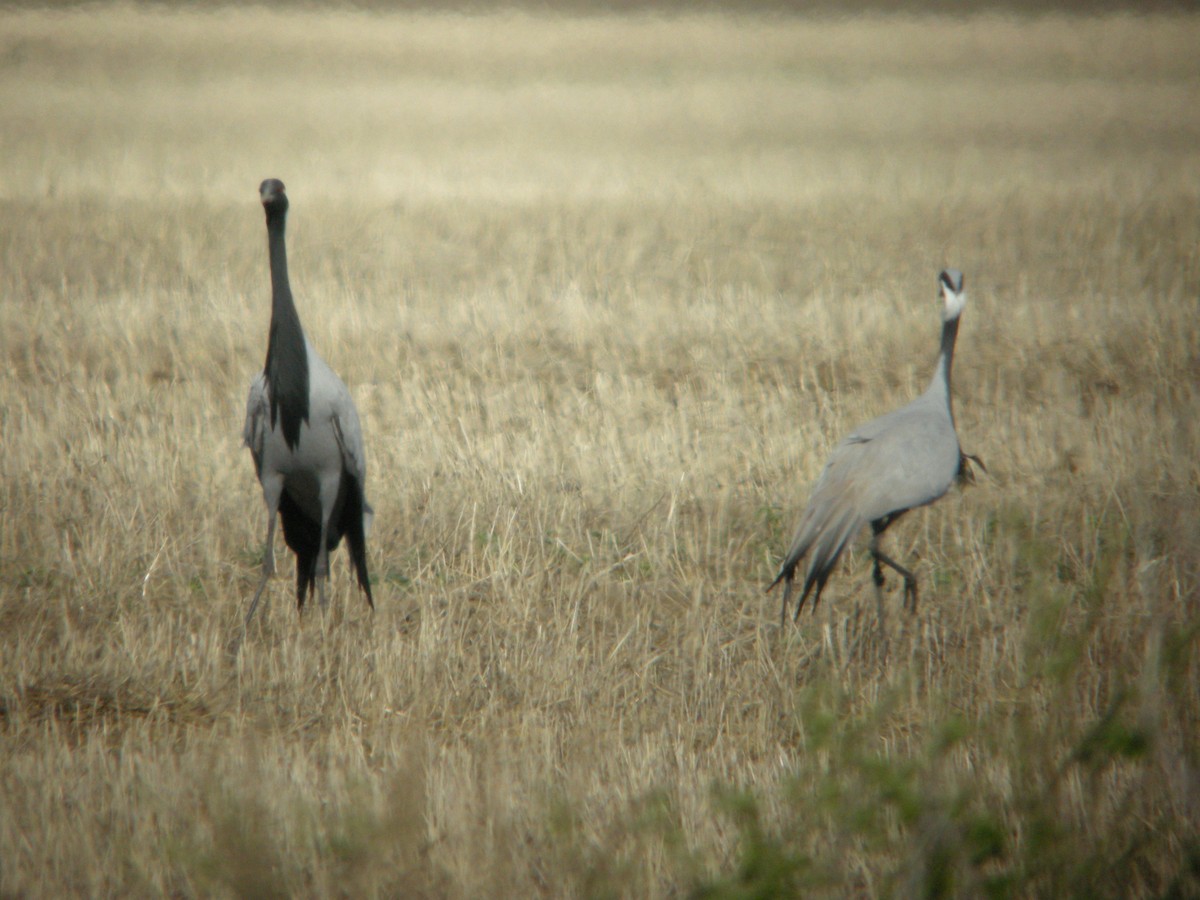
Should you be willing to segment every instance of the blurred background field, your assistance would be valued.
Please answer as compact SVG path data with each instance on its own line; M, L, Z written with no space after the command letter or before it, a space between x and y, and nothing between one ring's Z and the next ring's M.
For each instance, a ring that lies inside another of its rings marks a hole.
M1029 14L1018 5L955 16L857 6L853 17L769 7L472 11L99 4L50 11L19 5L0 9L0 884L4 896L118 895L711 896L1195 896L1200 890L1200 595L1200 18L1186 11ZM227 653L256 582L266 522L249 455L239 444L246 389L264 357L270 304L259 181L271 175L289 186L292 282L308 336L351 388L363 417L375 520L369 552L379 611L370 616L339 552L329 613L295 611L289 556L237 658ZM965 270L968 295L954 371L959 437L989 473L888 532L893 555L916 564L923 606L907 618L890 583L887 653L876 635L869 568L857 552L841 566L817 609L780 633L777 594L764 595L826 453L852 425L912 398L928 381L937 343L936 274L948 264Z

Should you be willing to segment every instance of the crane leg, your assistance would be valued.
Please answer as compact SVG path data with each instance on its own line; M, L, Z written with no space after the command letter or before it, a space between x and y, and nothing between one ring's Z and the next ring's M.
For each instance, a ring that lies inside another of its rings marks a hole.
M880 663L886 662L889 652L889 638L887 624L887 616L882 574L880 573L874 580L874 592L876 601L877 621L877 652Z
M875 588L875 593L877 604L877 614L880 631L882 634L884 628L885 614L885 610L883 588L885 584L885 578L881 569L879 557L873 555L873 569L872 578Z
M259 601L270 578L274 575L275 567L273 547L277 516L276 511L271 510L269 516L265 550L261 577L245 620L244 626L248 628L256 611Z
M886 564L900 574L904 580L904 605L911 613L915 614L917 609L918 595L917 581L914 574L880 551L877 546L872 546L871 552L875 561L874 576L876 585L881 588L883 581L883 575L880 567L880 563Z

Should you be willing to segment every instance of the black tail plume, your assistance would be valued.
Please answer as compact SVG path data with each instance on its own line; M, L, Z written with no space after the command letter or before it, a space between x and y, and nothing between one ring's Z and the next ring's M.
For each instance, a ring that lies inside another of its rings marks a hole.
M306 599L312 595L315 587L316 568L320 544L320 524L306 515L285 488L282 494L279 509L285 542L296 556L296 591L298 608L302 608Z
M348 548L360 588L364 591L370 608L375 610L368 572L366 553L366 540L364 526L365 500L362 486L354 476L344 471L342 477L341 491L344 495L338 531L345 534Z
M345 535L359 585L366 595L370 609L375 610L367 566L364 523L365 501L361 485L355 477L344 470L326 539L327 550L331 555ZM296 557L296 592L298 608L303 608L304 603L314 594L320 545L320 523L307 516L285 489L282 495L279 509L285 541Z

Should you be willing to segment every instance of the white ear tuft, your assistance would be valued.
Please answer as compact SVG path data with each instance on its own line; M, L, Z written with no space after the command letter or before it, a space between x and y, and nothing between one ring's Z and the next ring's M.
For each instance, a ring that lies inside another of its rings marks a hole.
M965 293L963 285L964 281L962 273L954 268L942 271L939 277L939 286L944 302L943 319L949 321L958 318L961 314L965 306Z

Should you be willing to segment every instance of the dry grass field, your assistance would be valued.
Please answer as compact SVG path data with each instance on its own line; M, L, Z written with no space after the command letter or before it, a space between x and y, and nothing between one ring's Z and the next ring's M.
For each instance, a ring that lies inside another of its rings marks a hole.
M1200 17L651 16L304 12L120 6L0 14L0 896L772 897L777 896L1196 897L1200 892L1200 47ZM270 175L288 183L291 278L308 336L351 388L363 417L375 518L369 556L378 610L371 616L339 550L328 611L295 609L290 553L236 654L266 532L261 494L240 436L246 390L265 353L270 298L259 181ZM886 646L877 633L869 564L861 547L841 564L819 607L781 631L772 579L824 457L845 430L923 390L937 351L936 274L946 264L965 270L969 295L954 370L959 435L989 472L889 531L888 547L917 568L923 605L909 617L890 578Z

